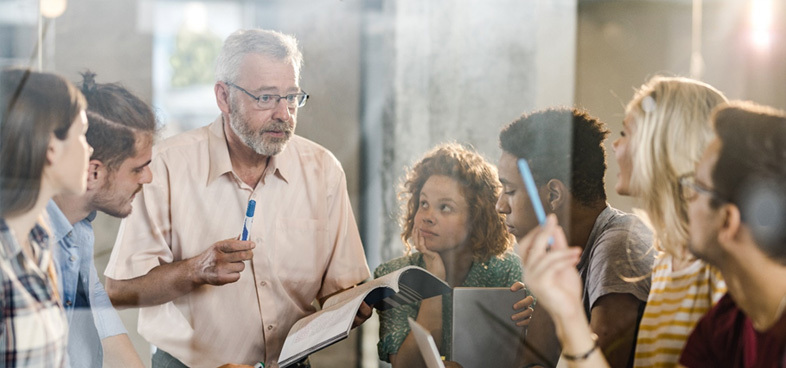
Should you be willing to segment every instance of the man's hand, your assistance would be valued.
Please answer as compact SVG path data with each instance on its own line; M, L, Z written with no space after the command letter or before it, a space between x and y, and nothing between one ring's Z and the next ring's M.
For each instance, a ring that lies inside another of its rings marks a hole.
M527 296L514 304L513 307L515 313L512 316L512 321L513 319L518 327L524 326L528 326L531 319L534 310L532 306L534 303L534 298L531 296ZM526 285L521 282L516 282L510 288L511 292L515 292L519 290L526 289Z
M243 261L251 260L253 255L252 249L256 247L252 241L243 241L235 239L226 239L213 244L209 248L199 255L189 260L192 264L192 268L194 275L194 279L197 284L222 285L235 282L239 280L240 274L245 268Z
M352 328L359 326L364 323L367 319L371 317L373 310L373 308L366 303L362 302L352 324Z
M106 277L106 289L111 301L115 307L145 307L163 304L187 294L205 284L220 285L235 282L240 278L240 274L245 268L243 261L252 259L252 250L255 246L253 242L234 239L227 239L215 243L199 255L185 260L162 264L151 269L146 275L124 280L117 280Z

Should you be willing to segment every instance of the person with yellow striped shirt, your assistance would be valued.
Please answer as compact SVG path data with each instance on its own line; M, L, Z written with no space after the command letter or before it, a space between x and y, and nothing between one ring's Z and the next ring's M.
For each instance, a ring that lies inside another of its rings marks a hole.
M627 106L621 135L613 144L620 171L616 189L619 194L634 196L638 199L655 234L654 246L660 252L653 267L651 289L639 327L633 367L674 367L689 335L698 320L725 294L726 286L719 272L692 255L688 249L688 232L687 203L680 195L678 179L682 174L692 171L713 135L709 117L715 106L726 101L722 93L707 84L684 78L655 77L641 87Z
M651 287L646 306L639 326L633 365L637 367L675 367L690 333L698 321L726 293L726 285L718 271L692 255L688 249L687 201L680 195L679 177L693 169L713 136L709 118L713 108L727 100L721 93L707 84L686 78L654 77L639 88L627 106L621 136L612 144L621 171L615 188L619 194L635 196L644 210L641 214L655 233L654 248L658 253L651 276ZM595 354L598 342L590 343L591 328L575 316L574 294L575 288L573 270L560 270L559 265L574 262L575 251L567 248L547 256L531 250L538 234L548 232L540 228L534 230L520 241L520 251L527 277L526 282L539 302L553 317L563 349L561 357L573 366L608 366L602 354ZM556 232L556 222L548 227L550 232Z
M786 150L786 112L747 102L733 102L719 106L711 116L717 136L707 147L695 170L681 175L677 180L681 198L689 203L686 214L689 218L689 250L697 257L716 267L728 281L729 291L695 325L681 351L679 363L656 361L658 365L671 364L679 367L750 368L784 367L786 359L786 232L783 225L786 220L786 172L782 163ZM581 281L574 267L582 251L577 247L568 247L565 234L557 225L556 217L550 216L545 226L529 233L522 243L527 247L523 261L526 269L528 286L538 297L538 306L547 310L554 318L563 348L563 356L570 367L603 367L608 366L588 325L584 321L581 309ZM553 246L549 246L549 239L553 239Z

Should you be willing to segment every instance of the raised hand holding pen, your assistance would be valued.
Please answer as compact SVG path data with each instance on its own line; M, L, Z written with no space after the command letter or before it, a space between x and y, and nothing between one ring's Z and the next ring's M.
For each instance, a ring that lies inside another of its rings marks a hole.
M240 278L240 274L245 268L243 261L250 260L253 255L254 242L248 241L243 241L232 238L217 242L212 245L206 250L196 257L189 259L189 261L194 263L194 279L197 284L203 284L220 285L235 282Z
M236 238L223 240L215 243L209 248L198 256L189 260L194 263L195 277L195 283L200 284L221 285L238 281L241 273L245 268L244 261L253 259L253 249L256 245L248 239L255 209L255 200L250 200L247 208L242 231L240 237L240 241Z
M538 305L545 307L555 320L561 317L572 317L577 314L583 315L583 305L581 301L583 282L575 267L583 250L579 247L569 247L563 230L558 224L556 216L552 214L548 216L545 226L535 228L520 241L522 261L525 271L525 280L528 287L538 299ZM551 238L553 245L548 244Z

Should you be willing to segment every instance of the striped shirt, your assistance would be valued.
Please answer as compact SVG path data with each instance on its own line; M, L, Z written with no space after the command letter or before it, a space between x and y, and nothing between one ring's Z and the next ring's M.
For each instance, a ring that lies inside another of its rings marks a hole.
M700 260L695 261L683 269L674 272L672 268L672 256L666 255L657 259L653 268L651 289L639 329L636 348L634 366L639 368L652 367L675 367L689 335L701 317L709 311L713 305L719 301L726 291L726 285L718 271Z
M0 286L2 294L0 300L0 366L9 368L20 367L61 367L65 365L67 330L67 323L65 314L58 300L52 280L52 261L48 235L40 225L36 225L29 234L30 243L33 249L34 259L27 257L4 220L0 218Z

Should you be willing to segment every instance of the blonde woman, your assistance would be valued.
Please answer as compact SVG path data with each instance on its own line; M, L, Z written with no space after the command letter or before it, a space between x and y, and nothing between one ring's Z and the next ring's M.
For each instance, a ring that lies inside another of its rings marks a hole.
M655 247L660 253L653 268L651 289L639 328L634 363L635 367L675 367L689 334L698 321L727 290L719 272L692 256L688 250L687 202L680 196L678 177L692 170L713 136L709 118L713 108L726 100L720 92L707 84L684 78L654 77L641 87L627 106L622 132L613 145L620 171L616 189L618 193L637 197L655 234ZM581 288L572 281L575 270L563 268L575 258L573 250L556 246L554 252L545 253L531 250L545 232L559 232L553 218L545 229L536 229L521 241L528 286L555 320L563 346L563 358L573 363L591 366L606 364L589 337L589 329L583 321L573 319L573 294Z
M57 194L82 194L86 188L88 163L91 149L86 140L87 121L85 113L86 103L82 94L63 78L50 74L15 69L0 72L0 167L0 289L0 367L64 367L66 362L67 320L58 297L50 248L49 234L44 225L42 216L49 200Z
M656 77L641 87L627 107L622 134L613 144L620 168L620 175L616 187L618 193L637 197L656 235L654 246L662 253L653 265L651 290L639 328L635 358L635 367L674 366L691 331L698 321L727 291L719 272L695 257L688 250L687 201L680 197L679 177L683 174L693 171L705 148L714 137L709 117L714 107L726 101L725 97L716 89L706 84L688 79Z

